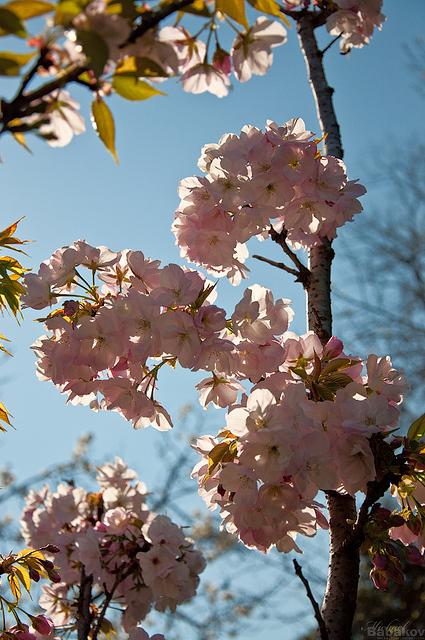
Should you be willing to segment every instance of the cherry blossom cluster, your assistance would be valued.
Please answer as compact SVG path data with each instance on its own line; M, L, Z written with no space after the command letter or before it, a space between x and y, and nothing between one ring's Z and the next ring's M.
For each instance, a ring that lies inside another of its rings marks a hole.
M146 505L146 487L120 458L99 467L97 476L98 488L94 493L68 484L60 484L54 492L48 486L28 494L21 521L22 533L26 541L33 545L46 540L53 540L59 551L54 558L61 575L61 583L43 587L40 604L57 629L65 626L72 629L76 622L79 587L86 577L90 577L94 629L102 624L110 603L122 611L120 623L132 640L149 640L149 636L138 625L153 607L159 611L175 611L178 605L191 599L195 594L205 563L203 558L180 528L167 517L154 514ZM163 636L155 635L150 640L162 640ZM106 599L106 606L102 607L102 598Z
M179 192L181 201L176 213L173 229L182 257L202 266L216 276L226 275L232 283L238 284L248 271L244 264L248 254L246 243L252 236L267 237L271 222L276 232L286 230L288 240L294 248L307 247L320 243L322 238L334 239L337 229L362 210L358 197L365 193L365 188L356 181L348 181L344 162L331 156L322 156L311 132L306 130L303 120L295 118L280 126L269 120L264 131L248 125L243 128L239 136L232 134L223 135L218 144L209 144L204 147L197 166L205 173L205 177L192 177L181 180Z
M383 0L334 0L338 9L327 18L326 25L327 29L331 35L340 36L340 48L343 53L347 53L353 48L360 48L369 43L374 31L375 27L381 30L385 17L382 12Z
M165 77L179 76L185 91L197 94L208 91L219 97L227 95L231 84L230 77L233 69L234 76L241 82L246 82L254 75L265 75L272 64L273 59L272 48L284 44L287 38L285 29L279 21L260 16L253 24L244 28L233 25L237 33L228 52L220 46L217 34L217 22L215 16L194 36L184 26L166 26L157 30L151 30L134 43L128 42L131 30L131 21L121 15L109 13L107 3L100 0L93 0L73 21L73 29L66 34L69 40L66 48L69 54L73 49L72 57L81 61L81 45L74 46L81 34L80 30L94 32L100 36L108 47L108 57L105 67L105 71L113 65L125 64L128 57L151 60L154 68L151 74L153 80L160 81ZM215 47L210 47L210 36L205 43L200 35L215 33Z
M50 380L67 395L70 402L88 405L92 408L116 411L138 428L153 425L162 431L171 428L171 418L155 396L159 372L165 364L210 372L198 385L204 407L210 402L222 407L232 405L243 388L240 382L245 380L258 381L266 375L275 372L284 361L284 349L279 338L287 329L293 314L288 300L274 300L271 291L257 285L248 288L229 319L224 310L212 303L216 294L213 285L198 273L173 264L160 268L160 262L146 258L140 251L126 251L115 253L104 247L93 247L81 240L71 246L59 249L34 273L27 274L24 280L27 290L23 300L25 306L40 309L51 307L63 298L63 305L51 311L44 320L48 332L32 346L37 355L37 374L41 380Z
M385 17L382 13L383 0L284 0L285 8L295 13L300 10L323 8L326 13L326 26L329 33L340 38L340 47L343 54L347 53L353 48L360 48L369 43L375 27L381 30Z
M185 91L196 94L209 92L219 97L226 97L231 87L231 75L241 82L249 81L253 75L265 75L273 62L273 48L286 42L286 31L281 21L259 15L251 25L243 17L242 24L234 23L225 11L205 7L206 22L194 35L183 24L162 26L149 29L138 39L132 36L140 14L111 9L107 0L94 0L81 5L81 11L74 15L58 7L55 30L48 28L46 32L29 40L29 44L39 51L38 76L53 76L62 74L64 69L82 69L81 81L104 97L114 92L126 99L141 100L161 93L157 87L169 77L178 77ZM35 130L52 146L65 146L73 137L85 131L84 121L78 111L79 106L66 90L56 90L37 99L31 104L30 115L21 118L21 126L26 130ZM228 51L220 44L218 27L229 23L236 34ZM148 22L152 9L145 4L143 8L144 18Z
M238 405L231 407L226 417L226 425L216 437L207 435L198 439L195 448L202 457L191 474L199 481L199 491L211 510L219 508L223 527L236 534L245 545L266 551L275 545L279 551L300 550L295 541L297 534L313 536L318 528L328 526L316 494L320 491L332 490L353 495L360 491L366 492L368 482L375 479L376 475L371 437L384 437L396 427L405 382L402 375L393 368L389 358L370 355L365 362L344 354L342 344L335 336L323 347L315 334L310 332L304 336L285 334L282 340L286 359L276 372L259 381Z

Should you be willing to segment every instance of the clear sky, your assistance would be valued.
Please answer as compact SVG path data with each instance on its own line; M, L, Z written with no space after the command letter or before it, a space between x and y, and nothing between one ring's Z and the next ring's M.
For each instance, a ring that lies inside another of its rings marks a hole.
M246 123L262 126L268 117L279 122L301 115L310 129L318 131L316 116L294 28L290 29L287 45L276 49L274 65L267 76L242 84L236 82L233 93L221 100L207 94L195 96L184 93L174 80L166 84L167 97L158 97L143 103L128 103L113 98L111 104L116 114L117 144L121 164L117 167L90 129L88 114L89 96L82 90L72 90L87 117L88 132L63 149L52 149L34 139L29 141L35 155L30 155L6 138L1 139L0 152L3 163L0 169L2 202L1 223L3 227L25 214L20 235L33 240L27 265L36 267L57 248L82 238L95 245L106 245L115 250L127 248L138 249L165 262L180 261L169 226L178 201L176 191L179 179L197 172L196 163L202 144L215 141L225 132L238 131ZM404 47L423 32L425 21L424 0L385 0L383 9L388 18L381 32L376 34L369 46L348 56L340 56L336 46L325 56L330 84L335 86L336 110L341 124L349 176L360 179L367 187L371 164L401 144L415 138L423 127L423 102L416 93ZM151 429L135 432L118 414L94 413L86 408L66 406L63 398L51 384L38 382L34 374L34 357L29 348L43 328L31 320L39 314L26 313L24 322L19 328L6 318L0 331L13 339L14 358L4 362L0 372L1 395L14 415L16 430L0 437L1 464L11 462L16 472L27 475L52 462L66 459L79 433L93 431L96 437L96 456L120 455L136 467L148 485L162 470L154 451L159 439L169 438L171 446L176 434L160 434ZM289 276L250 260L252 275L246 286L256 282L274 289L276 295L293 299L297 317L293 329L302 333L305 329L304 299L300 286L292 283ZM197 402L193 384L201 377L178 370L161 375L159 396L175 416L183 402ZM230 306L243 292L222 281L219 286L219 303ZM373 215L379 215L373 184L365 207L374 202ZM260 248L271 257L277 256L276 248L264 243ZM272 640L284 637L265 631L257 640ZM13 81L4 81L0 86L3 93L13 91ZM336 260L335 277L341 287L344 277ZM289 640L296 637L295 628L284 635ZM350 234L349 225L341 233ZM218 414L217 428L223 419Z

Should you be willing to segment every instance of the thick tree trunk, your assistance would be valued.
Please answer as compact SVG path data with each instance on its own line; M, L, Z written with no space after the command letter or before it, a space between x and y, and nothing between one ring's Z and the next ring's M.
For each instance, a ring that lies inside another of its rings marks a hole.
M322 605L322 614L328 633L329 640L347 640L351 639L352 623L356 607L359 572L359 550L344 548L344 542L352 530L352 524L356 519L356 509L355 500L349 496L342 496L333 491L327 494L330 525L330 551L328 575L326 589ZM322 134L326 136L324 143L326 153L342 159L343 151L339 125L335 114L332 97L334 91L328 84L324 70L321 52L318 47L314 31L314 16L307 14L298 19L297 28L300 45L305 59L310 84L315 101ZM320 246L312 248L309 253L309 267L312 275L307 291L308 318L309 328L319 335L323 344L332 336L331 286L331 267L334 254L331 241L325 241Z

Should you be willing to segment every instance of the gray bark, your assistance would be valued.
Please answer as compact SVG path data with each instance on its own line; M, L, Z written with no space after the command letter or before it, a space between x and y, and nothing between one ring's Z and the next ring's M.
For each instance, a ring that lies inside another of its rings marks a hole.
M327 493L330 530L330 550L327 583L321 610L328 634L329 640L349 640L351 636L353 619L356 607L359 572L359 551L343 545L352 532L352 524L356 519L356 509L355 500L350 496L342 496L333 491ZM315 27L315 17L310 14L304 14L297 22L297 28L300 44L306 63L310 85L315 100L318 117L323 135L327 135L324 142L325 153L342 159L343 153L340 131L333 104L333 90L328 84L323 65L323 56L318 46L314 31ZM308 323L310 329L317 333L323 344L332 336L331 283L331 267L334 254L331 241L324 241L320 246L312 248L309 253L309 267L312 275L307 290Z

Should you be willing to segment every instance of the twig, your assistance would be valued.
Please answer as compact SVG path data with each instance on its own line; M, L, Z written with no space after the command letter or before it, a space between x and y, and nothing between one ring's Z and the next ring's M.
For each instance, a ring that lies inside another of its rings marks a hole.
M342 35L342 31L340 34L330 41L326 47L320 51L321 56L322 56L340 39Z
M329 640L328 632L324 621L318 604L314 597L312 592L308 581L303 574L301 565L297 561L296 559L293 559L293 562L296 576L300 579L305 588L308 598L313 608L315 617L317 621L319 627L320 635L321 640Z
M251 257L258 260L280 269L295 276L297 280L299 277L299 271L296 270L289 267L285 264L281 262L275 261L260 255L255 254Z
M270 238L281 247L283 251L290 259L297 268L297 278L303 285L305 289L308 289L311 276L311 272L298 257L296 253L287 245L287 232L284 228L279 234L271 225L269 232Z
M42 62L46 53L45 48L41 48L39 56L33 65L25 75L20 86L16 95L13 101L17 100L21 98L27 86L35 75L39 66Z
M149 30L159 24L159 22L173 13L182 9L191 4L195 0L175 0L157 11L147 12L142 16L142 22L136 27L132 31L125 42L119 48L123 48L129 44L133 44L137 39Z
M116 589L119 584L124 577L119 575L118 575L114 582L110 591L105 590L105 598L95 626L90 640L97 640L98 635L101 629L102 625L105 615L114 595Z
M27 109L33 102L41 99L56 90L61 88L69 82L75 81L87 68L84 66L80 66L73 64L61 73L53 80L49 82L37 89L25 95L23 91L19 90L17 96L9 103L3 99L2 104L2 110L0 122L2 122L2 127L0 130L0 135L8 130L8 123L13 120L28 115Z

